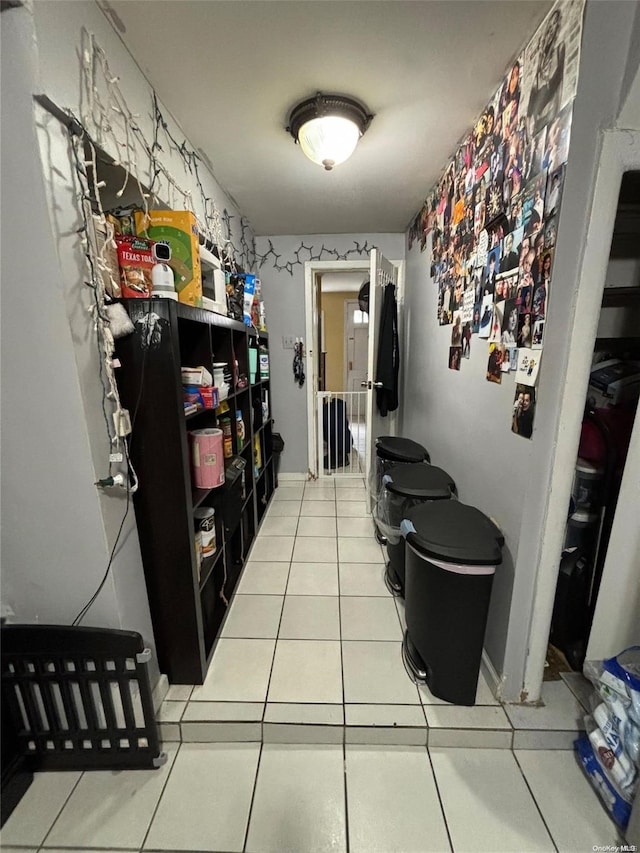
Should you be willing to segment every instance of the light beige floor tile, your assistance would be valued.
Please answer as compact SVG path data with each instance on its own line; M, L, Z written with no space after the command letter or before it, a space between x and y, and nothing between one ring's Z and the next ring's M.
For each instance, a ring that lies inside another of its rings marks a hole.
M249 594L278 595L284 595L286 589L289 572L289 563L285 562L250 561L245 564L236 592L240 595Z
M356 501L341 500L342 491L337 492L337 515L339 518L354 517L363 517L361 518L371 517L365 500L363 499Z
M189 703L183 715L183 722L258 722L262 720L264 708L264 703L258 702L213 702L195 701Z
M168 762L157 770L95 771L85 772L62 811L46 840L46 844L51 846L87 848L91 847L138 848L142 846L164 786L169 776L178 748L178 744L165 744L165 750L168 755Z
M278 636L278 630L284 597L272 595L240 595L233 598L230 609L224 623L221 634L222 638L233 638L274 639Z
M402 640L402 632L393 598L344 596L340 601L341 634L343 640L361 640L365 641L384 640Z
M283 562L290 562L295 540L294 536L267 536L259 535L254 541L249 556L249 561L272 562L276 561Z
M385 704L419 704L420 700L416 688L407 675L402 660L400 642L365 642L343 641L343 666L345 699L346 703Z
M191 743L182 745L160 803L145 844L145 849L180 850L207 850L242 851L247 826L260 750L259 744L211 744Z
M317 724L343 726L344 722L344 710L342 705L328 704L288 703L280 703L268 702L266 708L264 718L265 722L278 723Z
M349 843L350 853L440 853L450 850L446 828L426 748L395 748L346 746L346 767Z
M339 600L337 596L300 596L286 595L279 632L279 639L340 640L340 623Z
M287 588L287 595L338 595L338 567L336 562L318 563L314 562L298 563L293 562L291 566Z
M328 562L335 563L337 560L336 538L316 537L308 536L306 537L297 537L293 551L293 562Z
M545 707L532 707L513 705L505 705L505 710L515 729L527 729L572 730L577 731L583 729L583 723L584 709L574 695L563 681L549 681L542 684L542 698L545 703Z
M454 850L479 853L511 853L518 851L553 853L554 846L512 753L506 749L450 749L429 747L432 764Z
M185 685L177 684L175 685L170 685L167 693L164 700L178 701L183 700L189 700L194 685Z
M349 563L341 562L339 568L340 596L374 596L388 598L389 593L384 581L385 563Z
M300 517L336 517L336 506L335 502L314 500L309 499L307 500L303 500L301 510Z
M247 853L302 853L306 851L346 853L346 818L345 813L343 748L339 745L315 746L297 746L264 744L262 752L246 848Z
M293 517L297 518L299 516L302 500L298 499L299 500L284 500L272 501L265 515L265 519L277 517Z
M342 744L344 740L344 728L340 726L335 726L316 724L274 723L263 723L263 743L296 744Z
M508 750L512 749L513 734L512 730L466 729L429 729L428 738L428 744L429 748L444 747L474 749L504 749Z
M501 707L489 706L459 706L448 704L444 705L425 705L424 709L429 728L464 729L499 729L511 731L511 725L506 715Z
M341 501L349 502L350 501L366 501L366 490L364 486L341 488L336 497Z
M346 704L345 709L345 720L347 726L397 726L426 728L426 721L423 709L417 705L354 704Z
M303 500L324 501L335 501L335 491L333 487L305 487L305 490Z
M265 701L275 646L275 639L241 639L223 638L218 641L204 684L194 688L191 701L202 701L261 702Z
M303 496L305 485L302 483L291 484L287 483L280 486L275 490L273 497L273 503L285 500L301 500Z
M181 727L182 743L188 743L260 743L262 739L262 722L237 722L221 721L219 722L182 722Z
M269 516L264 519L260 528L260 536L295 536L297 531L298 517L287 517Z
M339 562L358 563L379 563L384 560L383 554L381 548L374 539L369 540L362 537L339 537L337 541L338 543L338 556Z
M165 723L175 723L179 722L187 705L187 701L169 701L165 700L162 704L160 710L157 715L157 721Z
M289 703L308 702L320 704L327 703L342 703L342 685L340 646L338 641L290 640L278 640L269 688L268 701Z
M385 746L398 746L419 747L426 748L428 729L425 727L379 726L350 726L345 728L345 744Z
M336 537L336 519L332 517L303 517L299 519L298 533L298 537L318 536L325 537Z
M338 517L338 535L341 537L351 537L374 538L374 526L371 518L350 518Z
M348 478L339 478L339 477L334 480L336 489L349 488L353 488L364 487L365 483L363 477Z
M32 783L16 807L2 829L2 848L6 845L31 845L40 846L81 776L81 772L56 772L35 773Z
M576 853L580 851L593 849L597 846L616 845L616 831L614 825L602 806L598 796L585 776L572 753L553 751L516 752L515 755L546 822L548 828L560 853Z

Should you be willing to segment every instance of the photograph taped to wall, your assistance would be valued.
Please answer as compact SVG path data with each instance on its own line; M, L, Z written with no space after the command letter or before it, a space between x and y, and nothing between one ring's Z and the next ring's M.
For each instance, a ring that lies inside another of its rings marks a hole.
M564 165L548 175L547 192L545 203L545 213L548 215L554 214L559 208L561 201L564 183L565 169Z
M501 333L501 343L508 345L514 345L517 343L518 323L519 312L516 298L512 298L505 301L504 306L504 312Z
M472 323L471 325L473 334L478 334L480 329L481 309L481 303L475 303L473 307L473 312Z
M536 392L534 387L521 384L516 384L512 414L511 431L524 438L531 438L533 430L536 404Z
M498 384L502 383L502 365L505 355L505 347L497 343L491 343L489 347L489 352L486 375L487 381Z
M534 317L532 339L532 349L542 349L545 323L545 318L541 317Z
M491 330L493 311L493 298L492 294L488 294L483 297L480 314L479 331L479 337L484 338L489 338Z
M470 287L464 290L461 311L461 319L463 323L470 323L473 319L473 314L475 295L475 290Z
M572 114L572 105L568 104L551 123L548 129L544 157L542 167L550 172L555 171L567 162L570 141Z
M535 236L543 227L544 205L546 191L547 175L546 171L538 174L529 181L524 189L522 209L522 221L525 236Z
M544 232L544 250L555 247L557 232L557 215L553 215L549 217L545 217Z
M451 346L449 349L449 358L448 363L449 369L454 370L460 370L461 358L461 347L455 346Z
M516 382L524 385L531 386L536 385L537 381L541 355L541 350L534 350L530 348L520 348L518 351L518 358L515 378Z
M514 345L510 345L505 347L506 355L505 361L508 361L508 371L516 371L518 362L518 347Z
M528 116L529 132L534 135L551 122L560 109L575 97L578 76L584 0L559 0L544 19L526 49L524 57L523 92L522 102Z
M471 349L472 327L472 322L465 322L462 331L462 357L468 359L470 358Z
M505 302L502 301L494 304L493 313L489 338L489 343L500 343L501 341L502 324L504 313Z
M519 263L519 257L522 244L522 240L524 232L524 228L520 227L506 234L502 242L501 253L501 273L507 273L518 269Z
M519 314L517 341L518 347L530 348L532 345L532 315L529 313Z
M502 298L507 299L516 298L518 289L519 273L517 269L500 277L499 283L499 287L497 287L497 292L501 292Z
M453 316L453 324L451 332L451 347L457 347L462 345L462 334L461 315L460 311L454 311Z

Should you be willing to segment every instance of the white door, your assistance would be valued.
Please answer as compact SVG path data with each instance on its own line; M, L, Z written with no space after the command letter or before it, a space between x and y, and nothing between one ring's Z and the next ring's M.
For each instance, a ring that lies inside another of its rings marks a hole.
M376 377L379 331L385 288L389 284L398 285L398 270L376 249L372 249L370 260L369 332L368 345L367 379L366 430L366 483L370 498L371 473L375 468L375 438L381 435L390 434L391 430L388 416L384 418L380 416L376 402Z
M352 392L361 392L362 384L367 378L368 348L369 320L367 312L360 311L358 300L346 300L345 308L345 390Z

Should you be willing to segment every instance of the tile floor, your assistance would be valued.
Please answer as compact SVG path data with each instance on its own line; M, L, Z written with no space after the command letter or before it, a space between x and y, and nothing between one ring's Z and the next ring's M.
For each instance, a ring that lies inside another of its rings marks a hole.
M584 851L619 841L612 824L576 762L570 746L580 726L582 707L565 682L545 682L545 708L502 707L481 676L474 708L447 705L410 681L401 662L402 604L389 595L383 581L383 554L373 539L364 499L364 486L350 481L315 484L288 482L279 488L266 516L224 627L204 686L172 685L160 711L161 731L169 761L157 771L40 773L2 831L2 851L23 851L206 851L210 853L370 853Z
M479 749L413 746L253 743L183 743L168 746L168 764L156 771L40 773L2 831L2 851L13 851L125 851L207 851L211 853L348 853L464 853L528 853L532 851L586 851L620 842L613 826L570 751Z
M407 675L400 655L404 620L403 602L390 596L383 579L385 553L375 541L362 478L324 479L314 482L286 480L279 487L261 525L222 631L207 679L201 687L172 687L159 714L164 741L261 741L267 743L334 743L492 748L570 748L581 726L582 707L564 681L545 685L547 708L502 708L481 674L475 708L454 707L432 696L426 687L417 688Z

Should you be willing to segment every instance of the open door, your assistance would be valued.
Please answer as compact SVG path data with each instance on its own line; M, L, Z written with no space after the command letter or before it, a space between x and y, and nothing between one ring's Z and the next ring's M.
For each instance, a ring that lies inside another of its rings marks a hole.
M397 285L398 272L396 267L376 249L372 249L370 259L369 329L367 371L367 380L361 384L367 389L366 413L366 482L370 507L371 503L370 484L372 470L375 470L375 440L378 436L390 433L390 420L380 416L376 401L376 377L380 323L385 287L389 284Z

